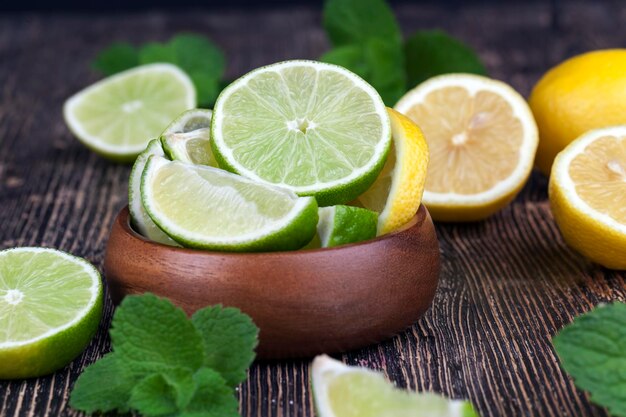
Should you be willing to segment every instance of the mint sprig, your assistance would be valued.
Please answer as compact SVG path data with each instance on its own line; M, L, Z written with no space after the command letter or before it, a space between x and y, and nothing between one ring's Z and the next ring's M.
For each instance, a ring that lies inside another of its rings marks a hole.
M404 46L405 61L408 85L411 88L434 76L447 73L472 73L482 75L487 73L483 63L471 48L440 30L418 31L407 39Z
M403 45L401 32L392 10L384 0L328 0L325 5L323 16L325 29L334 48L321 57L323 61L340 65L358 74L376 88L387 105L392 107L405 92L430 77L446 73L459 72L485 74L486 70L479 58L468 46L439 30L418 32L411 36Z
M246 371L254 358L254 349L257 343L258 330L249 317L234 308L210 307L200 310L190 319L169 301L150 294L127 297L115 312L111 330L112 352L87 368L76 382L70 397L70 406L87 413L116 411L123 413L134 410L147 417L164 415L185 417L206 416L234 417L238 415L237 410L238 404L233 391L234 387L246 378Z
M193 82L197 92L199 105L205 107L210 107L215 101L221 89L221 82L225 69L225 57L221 50L207 38L200 35L183 33L175 36L166 43L151 42L137 48L127 43L116 43L99 53L92 66L105 75L111 75L139 65L160 62L175 64L188 74Z
M605 407L615 416L626 417L626 303L619 302L607 305L600 305L591 311L576 318L573 322L562 329L552 342L561 361L561 365L566 372L572 376L577 387L590 393L590 399L599 405Z

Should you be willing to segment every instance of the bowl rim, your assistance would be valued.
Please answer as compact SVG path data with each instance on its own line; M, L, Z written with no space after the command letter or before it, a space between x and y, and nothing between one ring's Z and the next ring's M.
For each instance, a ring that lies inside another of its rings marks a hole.
M113 228L117 223L125 233L133 239L161 250L166 250L183 254L194 255L214 255L239 257L244 256L253 257L273 255L288 256L302 256L308 254L314 254L343 251L362 246L375 244L382 241L386 241L406 234L415 227L421 225L429 216L427 209L423 204L421 204L413 217L400 228L392 232L363 241L328 248L302 249L286 251L241 252L225 251L216 251L179 247L166 245L149 239L141 235L132 227L129 209L127 205L122 208L116 217Z

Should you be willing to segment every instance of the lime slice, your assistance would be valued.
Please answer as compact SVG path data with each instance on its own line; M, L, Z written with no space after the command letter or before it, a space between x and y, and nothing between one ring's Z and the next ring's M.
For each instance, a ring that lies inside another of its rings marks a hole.
M451 400L433 393L413 393L396 388L391 382L387 381L381 373L365 368L348 366L325 355L315 357L312 367L312 383L317 411L320 417L479 417L469 401Z
M175 133L185 133L200 129L210 128L212 117L212 111L208 109L199 109L193 109L187 110L181 114L168 125L162 133L164 135Z
M129 179L129 210L133 227L138 233L151 240L160 243L172 246L180 246L160 229L152 220L144 208L142 202L140 188L142 175L148 158L153 155L165 156L159 140L155 139L150 141L147 147L137 158L133 166Z
M176 66L168 64L150 64L131 69L109 77L77 93L66 101L64 107L64 115L66 123L75 136L91 149L105 157L118 161L131 161L144 150L150 138L157 137L174 117L183 111L196 106L196 93L190 78Z
M0 251L0 379L29 378L51 373L67 364L83 351L95 333L101 318L103 301L101 277L97 270L85 260L54 249L25 247Z
M217 167L218 165L213 155L210 143L210 128L201 128L187 133L172 133L161 136L161 142L164 152L170 159L191 164L204 165Z
M374 238L377 232L378 217L378 213L363 208L341 205L319 208L319 221L317 227L317 232L319 236L321 247L332 247L345 244L358 242Z
M261 251L297 249L309 242L315 233L318 218L316 200L311 197L299 197L289 190L255 182L219 169L198 165L191 165L151 155L143 173L141 191L144 206L155 223L170 236L185 246L206 249L236 251Z
M376 90L356 75L341 67L320 62L296 60L283 62L257 69L230 84L218 97L213 113L212 136L213 151L221 167L255 180L288 188L300 195L314 195L322 206L345 203L357 197L371 185L383 167L391 142L390 120L384 105Z

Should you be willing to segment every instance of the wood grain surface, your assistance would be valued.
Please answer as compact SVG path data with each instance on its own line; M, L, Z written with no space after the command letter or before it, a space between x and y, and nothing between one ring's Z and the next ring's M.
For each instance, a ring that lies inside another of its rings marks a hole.
M385 342L340 356L344 361L383 370L399 386L440 392L455 398L470 398L483 416L607 416L603 410L590 404L560 369L549 340L562 326L600 302L626 299L626 273L606 270L591 264L565 246L554 223L547 202L546 179L537 172L514 203L494 217L482 223L437 225L442 253L442 280L432 308L409 330ZM62 102L71 94L99 78L88 66L96 51L115 40L145 41L162 40L183 29L209 34L228 54L229 76L234 77L260 65L288 58L317 58L328 46L321 27L319 10L294 8L279 10L122 14L100 16L74 15L1 15L0 25L0 248L29 245L53 246L85 257L101 268L109 229L119 209L125 205L129 167L110 163L83 148L64 127L61 114ZM525 94L547 68L569 56L590 49L626 46L626 9L620 1L563 1L554 15L547 1L502 5L498 2L452 7L429 3L421 5L401 4L396 10L406 34L421 28L443 27L477 48L494 77L505 80ZM0 416L79 416L66 405L69 392L80 371L105 353L109 347L107 332L113 306L108 301L100 331L84 354L66 368L52 376L26 381L0 382ZM242 416L314 416L308 382L308 361L257 362L250 370L249 379L238 389Z

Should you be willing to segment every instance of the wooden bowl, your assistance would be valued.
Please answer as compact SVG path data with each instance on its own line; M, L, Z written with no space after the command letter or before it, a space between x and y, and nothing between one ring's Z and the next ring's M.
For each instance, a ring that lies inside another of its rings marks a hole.
M106 249L105 272L113 300L117 304L125 295L149 292L166 297L190 314L208 305L219 304L237 307L250 316L260 329L258 356L264 358L306 357L321 353L333 353L357 348L386 339L414 323L430 306L437 287L440 268L439 248L433 223L425 207L421 206L417 214L402 230L365 242L325 249L263 253L224 253L170 247L146 240L130 227L128 208L123 208L114 223Z

